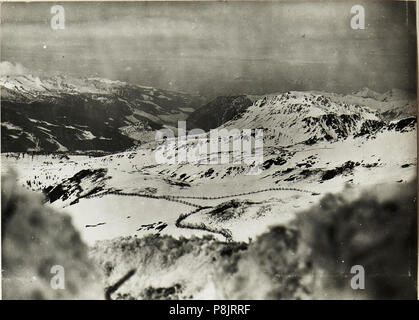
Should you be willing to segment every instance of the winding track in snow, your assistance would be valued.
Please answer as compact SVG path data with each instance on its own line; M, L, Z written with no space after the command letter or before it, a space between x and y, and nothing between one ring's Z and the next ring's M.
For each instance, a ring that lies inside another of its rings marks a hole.
M217 200L222 199L242 196L272 191L294 191L306 193L309 193L313 195L319 195L321 194L312 191L296 188L273 187L273 188L262 189L260 190L228 195L211 197L203 196L190 196L168 195L154 195L142 193L131 193L112 190L87 196L86 198L100 197L106 195L134 196L150 198L158 199L162 199L181 203L195 207L200 208L203 206L195 204L179 199L209 200Z
M232 235L230 230L222 228L218 229L209 227L203 223L197 224L185 223L184 220L190 216L204 209L209 209L215 206L202 206L181 199L211 200L215 200L248 195L265 192L274 191L294 191L308 193L312 195L321 195L318 193L306 190L295 188L274 187L260 190L243 193L221 196L212 197L196 196L183 196L161 195L153 195L141 193L130 193L112 190L88 196L83 198L90 198L99 197L107 195L132 196L142 197L156 199L161 199L169 201L176 202L197 208L189 212L179 215L174 225L179 228L192 229L210 232L219 234L225 237L227 241L232 241Z

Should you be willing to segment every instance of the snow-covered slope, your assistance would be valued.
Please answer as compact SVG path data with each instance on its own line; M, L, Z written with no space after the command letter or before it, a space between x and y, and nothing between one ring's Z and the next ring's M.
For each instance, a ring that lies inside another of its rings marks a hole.
M315 91L278 93L259 96L244 95L237 97L219 97L192 113L187 120L188 128L199 128L207 130L220 126L242 128L253 128L257 126L271 129L273 136L281 135L280 143L291 144L295 141L310 137L314 139L323 138L333 139L368 131L382 125L376 121L387 122L417 115L417 105L415 96L402 90L394 89L381 94L367 88L364 88L360 91L345 95ZM287 141L287 135L295 137ZM304 125L300 120L306 121ZM294 128L293 123L298 123Z
M319 140L335 140L358 134L362 132L369 132L384 125L376 111L364 106L335 102L328 96L323 94L307 92L289 92L278 95L259 99L238 118L225 123L222 127L229 128L249 129L264 128L265 139L269 144L283 146L292 145L303 142L311 144Z
M354 103L368 106L373 109L379 111L382 118L387 121L398 120L412 116L417 116L417 98L414 94L398 89L393 89L381 94L373 91L367 88L365 88L351 95L344 96L343 99L348 103Z

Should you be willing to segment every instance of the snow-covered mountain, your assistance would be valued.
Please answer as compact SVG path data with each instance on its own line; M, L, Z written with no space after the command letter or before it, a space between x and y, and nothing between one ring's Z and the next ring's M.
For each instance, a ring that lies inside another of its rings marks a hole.
M274 145L286 146L304 142L311 144L320 139L335 140L364 132L368 132L383 125L376 111L363 106L336 102L326 95L317 93L305 92L289 92L264 98L258 100L239 118L227 122L221 127L245 129L264 128L265 139Z
M96 78L80 79L68 76L59 75L48 78L41 78L29 75L9 75L0 77L2 128L2 151L78 151L89 150L112 151L123 150L136 144L147 141L153 137L152 131L165 126L174 126L178 120L183 120L203 102L201 97L183 93L129 84L125 82Z
M398 89L393 89L381 94L373 91L367 88L361 90L350 95L343 96L343 99L348 103L370 106L369 107L380 112L380 117L387 121L398 120L413 116L417 116L417 98L414 94Z
M416 97L404 91L395 89L382 94L366 88L352 94L345 95L323 92L312 91L304 92L290 92L257 96L244 95L237 97L220 97L193 112L187 120L189 127L207 130L218 127L235 128L241 129L248 128L263 128L267 130L268 136L275 144L286 145L307 141L308 143L320 139L333 139L344 138L351 135L363 134L373 131L394 120L399 120L410 117L416 117L417 113Z

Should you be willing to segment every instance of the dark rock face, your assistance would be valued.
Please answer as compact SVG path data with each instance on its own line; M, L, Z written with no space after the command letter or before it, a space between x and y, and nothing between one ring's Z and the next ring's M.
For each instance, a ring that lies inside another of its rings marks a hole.
M272 165L276 165L279 166L285 164L287 162L286 160L281 158L282 157L278 157L276 158L269 159L265 161L264 160L263 167L265 169L269 169Z
M389 130L393 130L401 132L406 132L411 130L414 129L415 126L417 122L417 117L407 117L409 118L402 119L394 123L391 123L388 127Z
M220 126L228 121L240 116L246 111L248 107L252 105L252 101L245 95L241 95L239 96L224 96L218 97L194 112L187 118L186 122L188 130L196 128L202 129L205 131L216 128Z
M360 163L358 162L354 163L353 161L347 161L341 166L334 169L328 170L323 174L321 180L329 180L340 174L350 173L355 167L360 165Z
M333 113L315 117L309 117L302 119L306 124L308 128L318 125L321 123L325 125L338 139L342 138L346 138L351 135L360 136L370 133L373 133L385 126L385 122L376 120L367 120L361 121L360 116L356 114L350 115L343 114L341 115L332 114ZM315 143L320 139L316 139L316 137L313 137L304 142L309 146ZM325 140L332 140L335 138L330 136L329 132L324 130L323 134ZM361 123L361 128L357 129L358 123Z
M359 134L355 136L362 136L368 134L374 133L376 132L385 126L385 122L381 121L370 120L366 120L366 121L362 123L360 132L359 133Z
M50 203L52 203L59 199L64 201L70 198L72 199L71 204L77 203L81 197L96 193L103 190L103 180L106 179L107 169L100 168L102 169L84 169L75 174L73 177L66 179L61 183L57 185L48 187L43 190L43 192ZM82 181L86 186L86 182L89 187L84 189L80 185Z

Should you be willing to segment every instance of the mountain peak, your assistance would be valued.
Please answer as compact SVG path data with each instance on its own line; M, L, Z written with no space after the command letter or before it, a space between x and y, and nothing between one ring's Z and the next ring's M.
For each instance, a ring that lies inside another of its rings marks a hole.
M379 100L381 96L381 94L375 91L370 89L367 87L363 87L363 88L359 90L352 93L352 95L361 97L366 98L370 98L374 99Z

